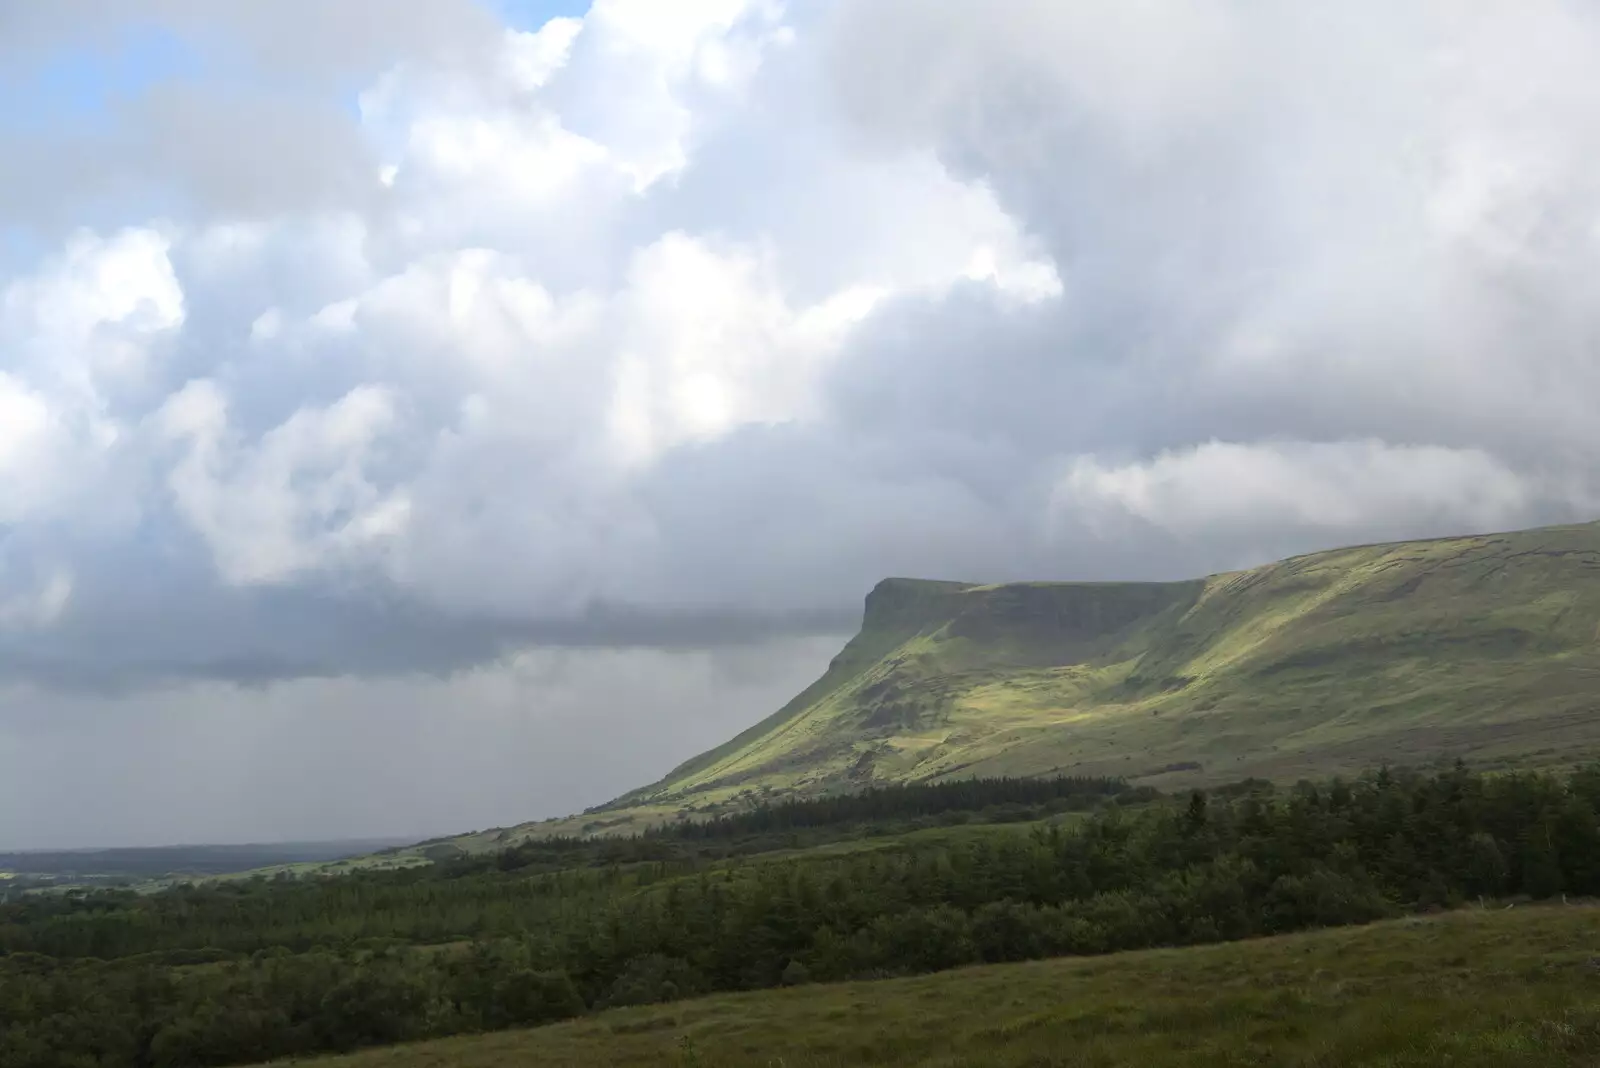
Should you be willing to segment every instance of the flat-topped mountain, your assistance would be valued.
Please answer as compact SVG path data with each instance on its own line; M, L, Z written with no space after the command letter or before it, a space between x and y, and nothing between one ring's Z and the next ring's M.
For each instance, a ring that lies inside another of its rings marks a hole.
M1481 764L1556 763L1600 753L1600 524L1357 547L1300 556L1258 568L1176 583L1034 583L984 585L896 578L883 581L867 596L862 628L814 684L761 723L600 810L558 824L562 831L620 829L769 798L824 793L884 782L926 781L965 776L1117 775L1162 786L1231 781L1251 776L1290 780L1393 763L1462 758Z

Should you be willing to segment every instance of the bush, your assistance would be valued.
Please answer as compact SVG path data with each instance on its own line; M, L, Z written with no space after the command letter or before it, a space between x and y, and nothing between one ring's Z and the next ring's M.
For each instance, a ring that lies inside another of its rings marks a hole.
M657 954L648 954L629 960L597 1007L615 1007L652 1004L692 996L706 989L705 979L684 959Z

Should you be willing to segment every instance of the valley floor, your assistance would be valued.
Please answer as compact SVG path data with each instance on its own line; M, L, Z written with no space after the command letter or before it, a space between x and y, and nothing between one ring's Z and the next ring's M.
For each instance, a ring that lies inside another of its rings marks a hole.
M621 1010L533 1030L455 1038L308 1062L322 1068L637 1068L660 1066L823 1068L1065 1068L1274 1065L1306 1068L1357 1065L1509 1068L1600 1064L1600 906L1484 908L1235 943L971 968L914 978L809 986Z

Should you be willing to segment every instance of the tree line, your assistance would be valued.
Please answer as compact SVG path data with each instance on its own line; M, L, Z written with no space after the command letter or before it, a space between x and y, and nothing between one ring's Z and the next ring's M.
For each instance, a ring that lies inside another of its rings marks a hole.
M743 810L672 822L629 836L585 837L561 836L530 840L492 854L441 861L444 873L455 875L488 870L514 871L691 859L703 860L752 855L782 849L801 849L858 837L880 836L950 824L1022 822L1064 812L1085 811L1108 802L1124 805L1140 805L1161 796L1151 787L1134 787L1122 779L1099 777L1057 776L1032 779L993 777L930 783L880 785L858 792L819 797L754 803Z
M968 964L1245 938L1497 898L1600 894L1600 767L1549 774L1480 775L1461 767L1433 774L1387 771L1277 791L1264 784L1124 806L1108 791L1094 811L1075 819L931 838L913 835L889 849L863 848L704 861L682 858L540 870L538 865L375 873L332 880L191 887L155 895L93 894L0 907L0 1064L22 1068L199 1068L560 1019L605 1007L789 983L908 974Z

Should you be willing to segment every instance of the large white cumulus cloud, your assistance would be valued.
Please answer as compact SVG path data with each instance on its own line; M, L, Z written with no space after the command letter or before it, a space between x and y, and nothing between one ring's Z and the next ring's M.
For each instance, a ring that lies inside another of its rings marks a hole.
M0 624L22 644L5 669L59 682L195 674L286 675L405 670L412 654L380 655L372 621L404 614L408 649L439 635L437 668L495 656L522 640L664 644L692 619L697 642L839 625L870 582L892 571L980 578L1179 575L1342 541L1586 516L1595 500L1598 311L1589 290L1600 262L1599 18L1578 2L1353 4L1323 11L1235 1L782 4L772 0L598 0L587 13L517 30L475 4L418 1L379 19L361 6L152 3L133 13L249 67L250 106L212 140L206 74L152 87L123 114L132 141L87 134L37 162L104 158L108 185L60 184L35 233L42 250L0 285ZM62 230L82 198L130 188L169 190L167 199L132 196L112 223ZM18 56L71 42L77 21L11 14ZM314 655L291 634L313 604L325 622ZM140 632L113 666L89 649L130 627Z
M60 0L0 6L0 157L0 682L0 840L16 842L392 831L524 817L599 800L757 718L820 666L872 582L891 573L971 579L1182 577L1332 544L1593 517L1600 509L1600 301L1600 13L1578 0L1273 5L1252 0L610 0L514 26L491 0L351 0L347 3ZM90 121L48 122L54 62L152 46L170 58ZM262 804L276 777L304 764L308 784L288 807ZM113 828L95 814L112 804L140 817ZM431 793L408 784L437 763Z

